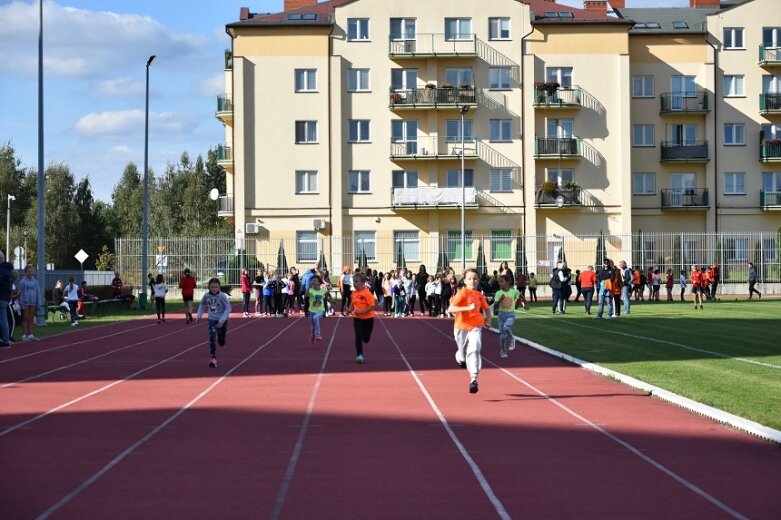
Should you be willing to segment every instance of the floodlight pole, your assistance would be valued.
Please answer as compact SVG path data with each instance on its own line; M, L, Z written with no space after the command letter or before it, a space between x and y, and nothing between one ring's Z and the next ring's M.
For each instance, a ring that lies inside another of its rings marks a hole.
M469 109L469 105L463 105L460 110L461 118L460 132L461 136L461 176L461 211L460 215L462 266L462 277L466 270L466 246L465 223L465 203L466 199L465 190L465 153L464 118Z
M145 118L144 162L143 181L143 210L142 233L142 256L141 260L142 268L142 277L139 289L139 305L141 309L146 309L147 299L147 290L146 286L148 273L147 257L148 253L148 208L149 204L148 183L148 138L149 100L149 69L156 56L152 55L147 59L146 68Z

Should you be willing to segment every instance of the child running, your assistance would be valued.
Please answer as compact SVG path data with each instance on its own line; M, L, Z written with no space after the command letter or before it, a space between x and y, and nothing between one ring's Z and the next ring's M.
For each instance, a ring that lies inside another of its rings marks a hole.
M516 318L515 309L522 306L525 310L529 308L524 296L512 285L512 280L510 276L505 274L499 277L499 285L500 289L495 293L494 300L494 313L498 315L499 337L499 351L502 358L508 358L508 350L511 351L515 349L515 341L512 328Z
M189 268L185 268L179 282L179 286L185 307L186 320L186 324L192 323L193 319L192 313L193 311L193 307L194 291L197 285L195 278L191 276L191 272Z
M347 313L353 316L353 323L355 334L356 360L358 364L364 364L363 344L369 342L372 334L375 312L376 299L370 290L366 286L366 278L364 274L360 272L356 272L352 277L353 285L353 291L351 295L351 301L347 307Z
M158 324L165 323L166 305L165 297L168 291L168 287L164 280L163 274L158 274L153 285L153 293L155 301L156 311L158 320Z
M455 355L458 365L469 370L471 379L468 391L473 394L478 392L477 378L481 367L481 328L490 326L490 308L483 294L477 290L478 276L476 269L467 269L464 275L464 288L458 291L451 301L447 312L455 314L454 333L457 346L457 350Z
M226 342L227 322L230 314L231 308L227 295L221 291L220 282L218 278L210 278L208 285L208 292L203 295L196 314L196 324L198 323L203 312L207 311L210 350L210 360L209 367L217 368L216 347L215 340L220 346L224 346Z
M322 339L320 325L320 321L326 313L326 301L331 298L327 289L321 287L322 281L319 275L313 275L310 281L310 286L306 294L309 301L309 310L311 322L311 335L310 342L321 341Z

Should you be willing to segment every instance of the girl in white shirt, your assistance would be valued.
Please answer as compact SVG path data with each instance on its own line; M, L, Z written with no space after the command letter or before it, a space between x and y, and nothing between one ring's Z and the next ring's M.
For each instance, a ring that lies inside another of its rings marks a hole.
M78 295L79 287L76 283L75 285L74 276L69 277L69 282L64 289L64 295L69 307L71 319L71 326L77 326L78 322L77 307L79 298Z
M165 298L168 291L168 287L164 280L163 274L158 274L153 286L153 290L158 320L158 324L165 323Z

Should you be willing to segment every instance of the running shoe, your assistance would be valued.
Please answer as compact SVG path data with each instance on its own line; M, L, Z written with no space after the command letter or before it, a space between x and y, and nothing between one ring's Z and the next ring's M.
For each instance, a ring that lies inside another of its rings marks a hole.
M466 362L464 361L457 361L458 367L466 369L467 367Z
M469 393L474 394L478 392L478 384L476 380L472 380L470 383L469 388Z
M212 357L209 364L209 367L214 368L218 367L217 366L217 359L216 357Z
M315 336L315 341L322 341L322 336L318 334L318 335Z
M500 353L500 357L503 358L508 358L508 353L503 351L501 352Z
M508 346L508 350L511 351L515 350L516 346L516 343L514 338L510 338L508 341L509 345Z
M361 364L365 363L364 362L364 356L361 354L356 357L356 363Z

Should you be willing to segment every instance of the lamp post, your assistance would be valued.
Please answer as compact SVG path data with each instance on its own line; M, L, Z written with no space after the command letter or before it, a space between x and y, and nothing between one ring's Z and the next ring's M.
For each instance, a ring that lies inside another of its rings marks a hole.
M6 261L10 261L10 215L11 201L15 201L15 196L8 194L7 197L7 233L6 248L5 252L7 256L6 257Z
M466 269L466 246L465 223L465 203L466 199L465 190L465 150L464 121L465 115L469 110L469 105L463 105L460 110L461 120L460 126L461 142L461 170L460 174L461 186L461 210L460 217L462 260L462 276Z
M29 232L26 228L23 232L24 239L23 260L22 264L22 268L26 268L27 264L27 255L28 257L27 248L27 240Z
M141 309L146 309L147 298L146 291L146 284L148 269L147 263L148 245L148 207L149 203L148 184L148 129L149 107L149 68L157 56L153 55L148 58L146 65L145 117L144 165L143 178L143 210L142 233L142 259L141 257L142 270L141 287L139 291L139 305Z

